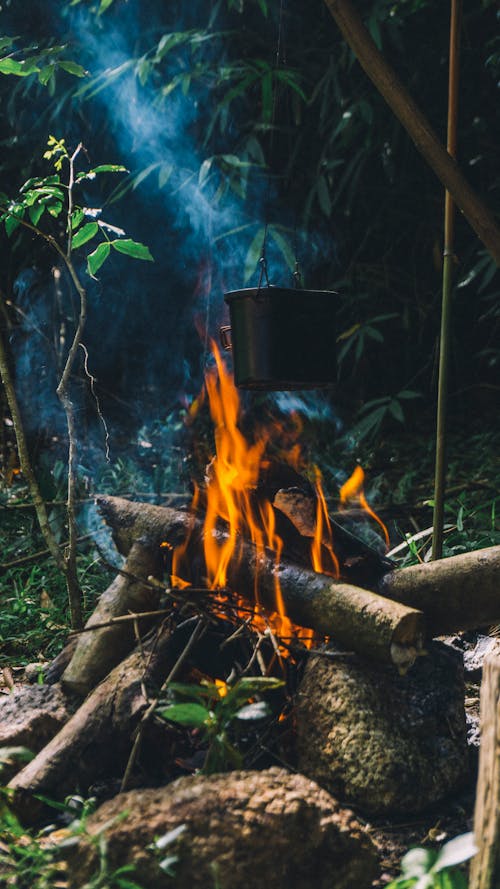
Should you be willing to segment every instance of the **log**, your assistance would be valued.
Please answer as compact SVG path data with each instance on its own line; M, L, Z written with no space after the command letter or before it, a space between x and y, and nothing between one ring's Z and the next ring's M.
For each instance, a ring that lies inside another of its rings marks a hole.
M332 636L338 645L366 656L395 663L402 671L411 665L422 648L425 631L422 614L418 610L402 606L375 593L316 573L309 569L283 562L277 567L271 555L258 553L252 544L240 539L238 549L229 565L227 581L230 588L244 596L250 596L257 582L259 601L268 611L279 611L276 601L276 582L278 578L287 617L296 624L310 628L323 635ZM97 502L101 513L111 527L116 545L125 555L136 538L155 546L166 541L173 546L184 541L188 530L192 532L187 555L198 572L190 581L199 584L203 578L202 547L202 522L197 518L170 508L138 504L115 497L98 497ZM224 531L219 531L220 540L224 540Z
M478 851L471 863L469 887L473 889L496 889L500 884L500 698L500 645L486 660L483 669L480 702L481 728L481 741L474 821L474 831L476 844Z
M169 654L170 632L165 631L158 639L135 650L110 672L56 735L12 780L9 785L15 792L14 805L23 818L30 821L37 817L40 809L33 798L36 793L52 799L62 799L67 793L74 792L76 785L84 793L97 778L121 775L130 751L132 733L149 703L142 694L144 687L161 685L171 665ZM154 647L154 656L147 662Z
M500 620L500 545L462 554L431 562L412 566L388 573L377 586L377 590L381 595L422 611L425 615L427 628L431 636L435 636L492 625Z
M158 607L160 592L143 582L151 575L158 577L161 575L161 562L159 550L149 545L143 545L139 537L131 544L122 574L119 574L101 596L98 604L85 626L87 629L129 612L147 611ZM62 684L66 691L85 696L135 645L133 622L106 627L82 634L78 638L74 652L62 676ZM148 631L151 622L141 621L141 631Z

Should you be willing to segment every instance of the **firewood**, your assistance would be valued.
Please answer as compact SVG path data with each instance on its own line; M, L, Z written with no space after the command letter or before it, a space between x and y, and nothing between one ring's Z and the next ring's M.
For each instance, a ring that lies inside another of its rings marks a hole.
M149 575L160 576L160 554L158 550L148 545L144 546L138 537L131 545L123 573L118 575L101 596L98 604L85 626L89 628L107 622L112 618L124 614L129 611L147 611L157 607L160 592L144 582ZM62 683L65 689L84 696L134 647L134 624L119 624L97 629L79 636L74 652L62 676ZM151 624L144 622L140 625L142 630L147 630Z
M171 634L166 631L130 654L99 684L64 726L27 766L14 777L9 785L15 792L14 805L23 818L29 821L37 818L39 807L34 799L35 793L54 799L61 799L78 785L84 790L98 778L112 774L118 777L125 766L130 750L132 734L148 705L143 688L160 686L172 665L170 655Z
M388 573L379 584L377 590L383 596L424 612L429 633L434 636L491 625L500 621L500 545L453 556L428 563L408 567Z
M287 616L295 623L332 637L338 645L366 656L396 663L402 670L409 667L422 647L424 632L423 615L417 610L400 605L373 592L341 582L294 564L283 562L277 566L271 554L259 554L250 543L240 539L238 549L228 568L228 586L244 596L251 597L258 576L259 602L270 611L276 611L276 578L279 582ZM111 527L116 545L123 554L127 553L134 540L141 539L143 545L159 546L162 541L173 546L184 541L188 529L192 531L189 547L189 558L199 574L190 580L199 584L203 576L202 549L202 522L197 518L173 509L136 503L113 497L99 497L97 502L103 516ZM221 530L219 535L222 542L225 532Z
M359 586L370 588L380 578L395 567L393 562L370 546L350 530L330 515L329 520L334 550L339 562L342 579ZM277 490L272 505L287 517L302 536L309 539L315 536L317 500L314 492L306 492L299 487ZM323 543L326 547L331 542L325 528ZM362 513L357 515L358 522L364 513Z

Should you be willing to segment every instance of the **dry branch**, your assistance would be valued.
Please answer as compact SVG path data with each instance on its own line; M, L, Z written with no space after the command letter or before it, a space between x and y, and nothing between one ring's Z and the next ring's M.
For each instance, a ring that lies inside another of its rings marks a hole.
M390 601L375 593L333 579L296 565L283 563L277 567L272 556L259 554L251 544L241 540L237 552L229 564L227 581L230 588L244 595L251 595L257 576L259 601L269 611L276 611L276 581L278 577L287 616L295 623L332 637L339 645L367 656L392 661L403 667L410 666L421 647L424 631L422 615L416 610ZM184 541L188 530L192 531L189 554L203 576L201 535L202 523L188 514L172 509L135 503L114 497L101 497L97 501L101 512L111 527L116 544L125 555L135 540L141 539L143 545L159 546L161 542L168 542L173 546ZM220 531L220 539L224 540L224 532ZM195 583L199 578L190 578Z

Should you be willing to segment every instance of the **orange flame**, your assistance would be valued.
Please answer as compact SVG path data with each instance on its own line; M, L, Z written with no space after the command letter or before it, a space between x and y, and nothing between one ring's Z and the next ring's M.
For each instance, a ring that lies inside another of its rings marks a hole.
M357 500L362 508L376 521L382 530L387 548L389 548L390 543L388 531L384 523L368 504L363 491L365 474L361 466L357 465L351 476L342 486L340 490L340 503L343 507L353 500Z
M278 569L284 544L276 531L274 509L269 501L259 502L254 495L265 460L264 456L271 434L268 429L260 429L253 444L247 441L239 426L241 409L238 392L216 346L212 341L215 368L207 373L205 382L210 412L214 425L216 453L207 469L206 488L206 505L203 532L204 558L208 587L218 592L214 598L222 604L226 602L223 591L227 584L227 572L230 561L238 560L238 544L243 536L252 541L256 550L255 565L259 566L259 556L271 552ZM254 606L251 623L260 633L275 635L280 639L297 638L311 648L314 634L311 630L295 626L287 616L280 585L278 571L274 570L275 613L265 615L260 605L258 569L254 577ZM172 583L178 586L184 585L180 580L184 573L190 533L183 544L174 550L172 562ZM298 465L300 456L298 446L295 441L288 452L292 465ZM196 490L192 505L193 516L198 504L200 491ZM241 600L243 618L248 618L248 604ZM217 533L220 521L224 522L224 536ZM300 432L299 418L293 420L295 427ZM279 646L279 654L285 654L286 650ZM278 433L283 431L277 426Z
M322 478L320 470L315 465L315 485L317 500L315 530L313 541L311 547L311 557L314 570L320 573L329 574L337 578L340 576L340 568L338 559L334 551L332 529L325 497L322 486ZM328 554L331 564L330 570L324 562L323 553L325 549Z

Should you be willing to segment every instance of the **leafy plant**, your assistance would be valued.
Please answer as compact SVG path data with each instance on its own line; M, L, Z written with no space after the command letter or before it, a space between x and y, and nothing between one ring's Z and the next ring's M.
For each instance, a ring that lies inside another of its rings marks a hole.
M469 833L457 837L444 845L440 851L423 848L415 848L409 851L403 858L401 863L402 873L400 877L388 885L387 889L467 889L467 882L462 872L458 870L458 866L473 857L477 851L473 834Z
M240 679L233 685L205 682L198 686L180 683L170 683L167 692L182 700L168 704L160 702L156 712L164 719L184 727L197 730L208 747L202 773L209 774L219 771L225 771L229 768L242 768L243 756L234 744L232 737L243 726L267 717L271 713L268 703L263 700L253 700L254 697L266 692L275 690L283 686L283 681L270 677L245 677Z
M349 432L350 437L359 442L365 439L372 439L377 435L383 423L388 419L392 419L402 424L406 421L402 403L409 400L421 397L419 392L411 390L402 390L393 396L386 396L370 400L365 403L359 412L359 418Z
M133 258L152 261L152 257L146 245L126 237L123 231L99 219L101 210L80 205L75 201L75 190L82 181L95 179L98 174L121 172L125 169L119 165L105 164L85 170L77 170L77 163L83 147L80 143L70 155L63 140L50 136L44 158L53 162L56 173L45 177L33 177L23 184L15 200L0 193L0 218L9 237L20 226L33 232L52 247L66 271L79 300L78 315L74 322L74 333L63 362L63 368L56 391L65 415L68 437L67 501L68 546L64 556L60 551L48 517L47 510L31 463L21 414L5 347L0 339L0 371L13 420L22 472L30 489L42 533L56 564L66 580L72 625L79 628L82 624L82 598L77 569L77 532L75 510L75 501L77 494L77 458L75 405L70 393L71 377L81 349L85 357L85 370L91 381L92 392L94 382L87 369L87 352L83 339L87 315L87 294L74 259L74 252L100 235L101 241L92 253L87 256L87 268L89 275L94 276L109 256L112 248ZM65 218L65 242L39 225L45 213L56 220L62 213ZM60 174L63 167L67 168L66 180L62 180ZM97 401L98 414L108 432ZM109 237L108 232L119 236L114 238ZM94 221L84 222L89 215Z

